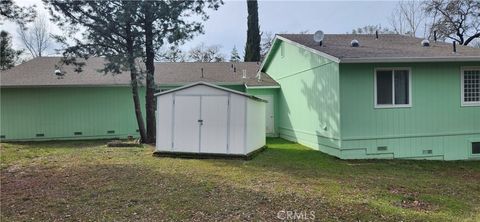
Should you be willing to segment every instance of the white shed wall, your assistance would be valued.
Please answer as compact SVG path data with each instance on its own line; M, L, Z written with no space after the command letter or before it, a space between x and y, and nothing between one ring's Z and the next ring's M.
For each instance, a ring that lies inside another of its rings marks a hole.
M166 152L216 153L231 154L246 154L259 148L265 145L265 103L253 100L247 97L223 90L204 85L197 85L167 94L157 96L157 137L156 150ZM205 120L200 130L196 128L200 117ZM196 136L194 132L196 129L200 139L190 138ZM222 117L223 116L228 119L227 124L222 124L226 121ZM204 144L215 144L212 146L207 146ZM221 144L226 144L228 141L228 147ZM183 121L186 117L189 121ZM204 110L209 113L203 113ZM225 105L229 101L228 106ZM172 149L172 142L174 145Z
M157 150L162 151L167 151L171 150L172 136L172 123L173 117L172 113L173 109L173 94L168 94L157 97L157 115L156 146Z
M246 132L247 132L246 138L247 144L247 154L262 147L266 145L265 118L265 113L266 103L249 99L247 101L247 116L246 114L247 120L247 128Z
M245 131L245 101L248 100L246 97L234 94L230 94L230 119L229 142L229 153L236 154L245 154L245 141L244 137Z

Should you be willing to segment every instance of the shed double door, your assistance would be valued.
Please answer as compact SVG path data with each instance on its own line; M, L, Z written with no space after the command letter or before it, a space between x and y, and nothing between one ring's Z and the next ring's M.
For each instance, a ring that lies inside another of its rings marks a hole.
M173 149L178 152L190 152L213 153L226 153L228 149L228 115L229 99L227 95L197 96L176 95L174 105L174 115L173 134Z

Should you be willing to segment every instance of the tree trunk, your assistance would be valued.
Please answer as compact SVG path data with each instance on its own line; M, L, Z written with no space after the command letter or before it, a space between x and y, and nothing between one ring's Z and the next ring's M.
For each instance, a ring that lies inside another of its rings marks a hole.
M252 61L260 61L260 43L261 39L260 32L258 16L258 5L257 0L247 0L247 8L248 12L247 25L247 40L245 48L245 53L244 60L245 62Z
M146 62L145 62L147 74L146 75L146 87L147 85L146 94L146 112L147 134L147 143L155 143L156 130L155 109L155 100L154 95L155 87L154 74L155 70L154 59L155 56L153 46L153 17L150 5L150 2L147 1L145 7L145 20L144 22L145 38Z
M127 24L126 33L126 37L128 65L130 70L131 82L131 86L133 99L136 118L137 120L138 128L142 142L145 142L146 140L145 126L141 110L141 105L138 92L138 74L135 65L134 46L134 42L133 37L131 32L131 28L130 24Z

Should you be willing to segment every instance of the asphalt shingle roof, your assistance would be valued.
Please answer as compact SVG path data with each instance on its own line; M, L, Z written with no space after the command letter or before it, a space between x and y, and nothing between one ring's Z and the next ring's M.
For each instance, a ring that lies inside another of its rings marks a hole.
M130 76L129 72L123 72L119 74L105 73L98 72L104 65L104 59L99 57L94 57L87 60L82 72L78 73L74 71L74 65L60 67L65 74L61 79L54 74L55 68L59 63L61 59L60 57L42 57L33 59L10 69L2 72L0 76L0 86L5 87L48 86L62 86L117 85L126 85L130 84ZM207 63L186 62L184 63L155 63L155 80L158 85L181 85L201 81L217 84L245 84L248 86L276 86L279 84L267 75L263 74L260 82L256 77L260 65L255 62L247 62L233 63L229 62L211 63ZM245 69L247 78L242 78ZM236 67L234 72L232 64ZM203 79L201 71L203 67Z
M313 34L279 34L278 36L307 47L327 54L342 60L342 59L393 58L444 58L448 59L472 57L480 62L480 49L466 46L457 45L457 53L453 53L453 47L451 43L439 42L430 41L430 47L422 47L421 42L424 39L395 34L380 34L377 40L374 35L364 34L325 34L322 46L321 46L313 40ZM351 47L350 42L354 39L359 40L360 47Z

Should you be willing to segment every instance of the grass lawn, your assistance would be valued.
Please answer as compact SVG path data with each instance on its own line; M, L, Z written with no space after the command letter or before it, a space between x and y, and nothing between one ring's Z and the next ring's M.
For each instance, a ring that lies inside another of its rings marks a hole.
M1 143L1 221L48 220L64 221L79 220L127 221L136 220L194 220L198 221L213 220L276 220L278 212L294 211L301 214L307 213L309 219L313 210L315 220L343 221L480 221L480 162L451 162L388 160L344 161L281 139L268 139L269 148L250 161L236 160L201 160L152 157L152 147L138 148L107 148L104 141L70 141L26 143Z

